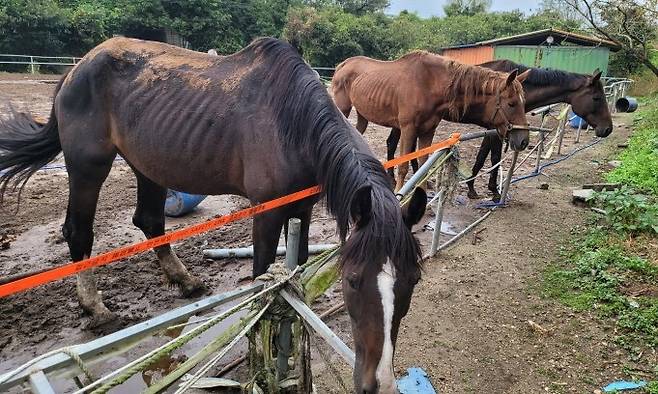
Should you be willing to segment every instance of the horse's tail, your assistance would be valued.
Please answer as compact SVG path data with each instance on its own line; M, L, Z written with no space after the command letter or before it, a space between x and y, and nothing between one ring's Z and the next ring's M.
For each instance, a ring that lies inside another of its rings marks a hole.
M0 119L0 205L8 189L12 191L17 189L21 190L30 177L39 169L55 159L62 150L59 137L58 124L53 106L49 119L45 122L40 121L28 113L18 112L12 107L10 116L6 119ZM55 93L56 97L64 79L65 75L56 86Z

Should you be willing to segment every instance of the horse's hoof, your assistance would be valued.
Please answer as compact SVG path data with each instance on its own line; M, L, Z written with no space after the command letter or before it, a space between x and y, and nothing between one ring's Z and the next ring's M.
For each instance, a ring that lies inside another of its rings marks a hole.
M105 308L105 311L100 311L93 313L90 319L84 327L85 330L95 329L100 327L105 326L111 323L115 323L119 321L118 316L114 313Z
M194 298L206 294L210 291L203 282L197 278L190 277L186 280L180 284L180 290L183 297L188 298Z
M471 191L469 190L467 194L467 197L470 199L478 199L481 197L475 191Z

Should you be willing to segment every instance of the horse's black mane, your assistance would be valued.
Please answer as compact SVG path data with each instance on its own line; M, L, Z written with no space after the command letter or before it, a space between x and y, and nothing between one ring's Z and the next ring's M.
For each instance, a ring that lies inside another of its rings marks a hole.
M498 71L511 71L518 68L519 73L525 72L527 70L532 70L524 82L524 84L528 84L540 86L554 85L558 84L563 85L568 85L576 83L581 83L587 76L580 74L551 69L533 68L505 59L500 60L495 60L480 64L479 66L494 69Z
M354 233L342 248L343 261L365 262L388 256L399 271L409 272L413 267L410 262L420 263L420 247L403 222L399 203L390 186L390 180L382 165L371 153L358 133L338 110L321 81L290 44L269 37L256 40L246 48L260 54L267 74L263 83L263 92L271 92L267 98L269 106L274 112L282 145L292 158L301 152L312 159L317 172L317 180L323 189L329 212L336 217L339 235L344 241L349 231L352 202L362 188L371 187L372 208L371 219L363 229Z

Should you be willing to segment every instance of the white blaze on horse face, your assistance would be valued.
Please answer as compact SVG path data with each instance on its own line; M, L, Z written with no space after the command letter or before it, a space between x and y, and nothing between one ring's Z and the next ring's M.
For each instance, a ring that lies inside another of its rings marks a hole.
M382 270L377 277L377 284L381 297L383 312L383 320L384 340L382 350L382 354L376 370L376 376L378 383L380 393L398 393L393 368L393 345L391 335L395 301L394 288L396 277L395 269L388 259L385 265L383 265Z

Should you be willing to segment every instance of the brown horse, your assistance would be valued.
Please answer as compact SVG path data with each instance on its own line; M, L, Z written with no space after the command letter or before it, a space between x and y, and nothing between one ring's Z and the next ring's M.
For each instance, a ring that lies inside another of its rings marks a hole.
M351 235L342 245L342 269L346 303L351 316L356 348L355 384L358 392L388 392L394 383L392 353L401 319L407 312L414 287L420 276L420 249L409 228L423 216L427 195L418 188L408 206L402 211L384 169L361 136L340 113L315 73L289 44L273 39L258 39L238 53L221 58L163 44L115 37L92 50L57 86L50 119L42 126L29 117L17 116L0 122L0 167L1 197L9 188L22 187L31 175L63 151L69 178L69 202L63 233L75 262L92 255L93 223L99 192L118 153L131 165L138 181L137 206L133 220L148 238L164 234L164 200L167 187L195 194L239 194L256 204L320 183L326 198L328 210L335 216L340 237L344 240L353 224ZM303 219L300 261L306 260L310 212L317 199L309 199L257 215L253 224L254 275L262 274L273 261L282 226L291 216ZM155 250L166 276L189 295L203 288L201 282L191 277L168 244ZM78 294L82 307L101 322L112 316L102 301L90 270L78 276Z
M571 104L573 112L587 121L594 129L597 137L607 137L613 131L613 125L602 84L600 80L601 72L596 69L591 76L561 71L527 67L508 60L495 60L479 65L483 67L502 72L517 70L530 73L522 84L525 95L525 111L528 112L539 107L562 102ZM484 165L487 156L491 151L491 162L493 166L501 160L502 152L502 141L498 138L484 137L472 171L472 177L476 176ZM488 188L493 194L495 202L500 198L497 183L498 167L490 173ZM467 184L469 188L468 197L473 198L479 197L474 187L474 182L472 178Z
M437 55L422 51L414 51L394 61L381 61L359 56L347 59L338 66L332 80L332 89L335 102L344 115L348 116L353 105L357 112L357 129L363 134L369 121L392 128L390 139L402 139L400 154L412 153L418 139L418 147L423 148L431 144L437 126L442 119L456 122L473 123L486 127L498 129L502 139L510 136L511 147L516 150L523 150L528 144L528 130L518 130L508 133L512 125L527 125L523 104L523 91L520 84L528 74L517 75L516 71L505 74L459 63ZM404 163L398 169L396 190L401 187L408 171L408 164ZM389 150L389 159L395 153Z

